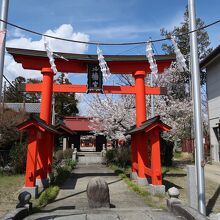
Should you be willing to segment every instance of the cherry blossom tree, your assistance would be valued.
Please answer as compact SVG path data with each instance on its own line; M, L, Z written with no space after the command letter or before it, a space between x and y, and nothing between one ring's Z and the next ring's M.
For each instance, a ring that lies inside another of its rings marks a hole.
M93 124L93 129L95 129L97 133L101 132L106 135L109 139L113 140L118 139L125 139L125 133L131 126L135 124L135 105L134 96L123 95L118 97L110 95L102 95L94 94L91 99L86 99L87 104L90 106L89 113L93 118L92 120Z
M186 77L184 74L180 73L174 62L169 69L165 70L165 72L157 75L154 79L154 85L160 87L166 87L167 91L167 95L154 95L154 105L155 115L160 115L163 122L171 126L172 130L168 133L164 133L164 138L171 141L180 141L184 139L192 137L193 117L193 107L191 89L183 78ZM136 112L135 107L135 96L131 95L121 95L116 97L112 95L100 95L96 94L91 96L93 97L85 100L90 107L89 114L94 117L93 120L94 125L93 127L98 133L102 132L111 139L118 139L127 138L123 135L131 126L135 125L135 116ZM148 118L151 118L150 111L151 107L150 96L149 94L146 98L146 105ZM133 85L134 83L132 77L125 76L121 84L126 84ZM203 113L203 118L204 124L207 124L207 111L204 102ZM149 86L150 84L150 77L148 74L145 84ZM205 101L205 98L202 99Z
M185 84L182 78L186 75L181 74L176 67L176 63L173 63L170 68L166 70L163 74L158 74L158 78L154 78L154 83L156 86L165 87L167 90L167 94L165 95L154 96L154 101L155 107L154 105L156 115L160 115L163 122L171 126L172 128L170 132L164 134L164 138L173 141L178 141L187 137L191 137L192 119L193 112L190 89L187 84ZM150 102L149 105L150 107Z

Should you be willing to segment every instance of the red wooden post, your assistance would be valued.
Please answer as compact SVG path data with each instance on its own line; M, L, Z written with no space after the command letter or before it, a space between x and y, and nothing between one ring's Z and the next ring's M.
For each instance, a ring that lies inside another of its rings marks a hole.
M135 83L136 99L136 126L139 127L140 127L141 123L146 120L146 107L145 90L145 81L144 81L146 73L143 71L136 71L133 75L135 79Z
M139 133L137 134L138 142L138 150L137 154L138 160L138 174L139 178L146 178L145 173L145 169L147 162L147 152L146 135L143 133Z
M151 161L152 179L152 184L155 185L162 185L162 180L161 165L160 148L160 143L159 130L158 128L153 130L150 137L151 141Z
M137 140L136 135L132 135L131 140L131 152L132 156L131 154L132 158L132 173L133 173L137 172L136 168L137 162L138 164L137 155Z
M49 126L51 123L51 109L52 101L53 83L53 78L54 74L51 68L43 68L41 72L42 72L43 76L42 89L42 94L40 112L40 118L46 122Z
M136 100L136 126L139 127L141 126L142 122L144 122L146 119L146 108L145 89L145 75L146 75L145 71L136 71L133 75L135 79ZM147 150L144 135L140 134L137 134L136 139L137 150L136 155L137 153L138 169L138 177L141 178L146 178L145 175L145 165L147 160L147 156L146 152Z
M48 173L52 173L52 169L53 157L53 150L54 142L54 138L53 134L48 134Z
M37 157L38 145L37 136L38 131L35 129L30 129L29 132L28 144L27 155L26 168L25 183L25 187L35 187L36 173Z
M51 123L51 110L52 100L53 82L53 78L54 74L51 68L43 68L41 72L43 73L42 92L41 104L40 113L40 118L46 122L49 126ZM37 178L37 182L44 185L44 182L46 182L48 169L48 162L51 163L51 156L53 147L52 144L52 138L50 133L46 132L43 137L43 138L40 142L39 148L39 152L37 160L37 169L38 173ZM42 182L40 183L39 182L40 180Z

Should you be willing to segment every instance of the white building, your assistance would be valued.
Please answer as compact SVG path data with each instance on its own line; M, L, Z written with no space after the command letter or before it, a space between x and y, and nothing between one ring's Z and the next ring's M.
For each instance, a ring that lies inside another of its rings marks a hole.
M220 150L220 45L210 54L200 63L201 69L206 69L207 77L207 94L208 102L209 122L211 150L211 157L213 161L218 162L219 162Z

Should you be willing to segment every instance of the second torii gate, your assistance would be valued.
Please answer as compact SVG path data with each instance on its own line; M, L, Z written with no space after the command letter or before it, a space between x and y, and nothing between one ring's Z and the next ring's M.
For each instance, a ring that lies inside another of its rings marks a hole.
M134 94L136 97L136 127L140 127L142 123L147 119L146 104L145 95L155 94L156 95L164 94L164 88L145 86L145 78L146 74L151 72L145 56L116 56L105 56L105 58L112 74L132 74L135 80L135 86L103 86L103 92L107 94ZM53 84L54 74L50 67L49 61L45 51L28 50L24 49L8 48L6 49L14 58L16 62L21 63L24 69L39 70L43 76L43 80L41 84L26 84L25 89L26 92L42 92L40 114L40 118L46 122L49 126L51 123L51 116L52 94L54 92L64 92L87 93L87 85L65 85ZM58 58L54 61L59 72L76 73L87 73L88 64L98 64L97 56L95 55L72 54L66 53L56 53L68 59L68 61ZM38 152L38 160L41 160L41 166L45 167L38 172L37 173L37 177L36 185L40 185L40 183L45 181L42 177L46 177L51 171L53 144L53 138L48 134L47 147L41 140ZM158 72L163 72L165 68L169 67L171 63L175 59L173 56L161 55L155 56L158 67ZM39 172L47 172L48 173L42 173L40 176ZM136 155L138 152L134 152Z

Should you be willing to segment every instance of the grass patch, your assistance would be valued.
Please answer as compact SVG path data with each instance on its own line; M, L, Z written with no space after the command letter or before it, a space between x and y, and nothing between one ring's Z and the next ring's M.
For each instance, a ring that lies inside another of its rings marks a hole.
M193 155L192 153L184 152L174 152L173 156L173 160L182 161L193 161L194 160Z
M153 208L166 209L166 203L165 196L163 195L156 195L154 196L150 194L146 187L142 187L138 185L133 181L129 178L130 170L131 172L130 168L125 168L127 169L120 168L114 165L111 166L111 167L114 171L128 186L131 189L138 194L143 197L147 205Z
M70 175L72 170L75 168L76 164L76 162L71 160L72 159L65 159L64 161L63 159L63 164L60 164L55 167L54 172L55 175L50 187L44 190L37 199L33 200L33 212L37 212L41 209L40 208L45 206L49 203L53 202L56 198L58 194L60 189L59 186L61 186L66 180Z
M4 216L7 212L8 211L12 209L16 206L18 200L17 200L19 192L19 191L22 187L24 184L24 175L0 175L0 205L1 203L0 210L0 218Z
M162 174L172 174L176 173L181 174L186 174L186 171L184 169L177 167L162 167Z
M15 186L19 186L24 183L24 175L20 175L20 174L18 175L0 175L0 187L4 187L6 186L8 187L13 186L17 187Z
M181 159L182 157L181 152L174 152L173 157L175 159Z

